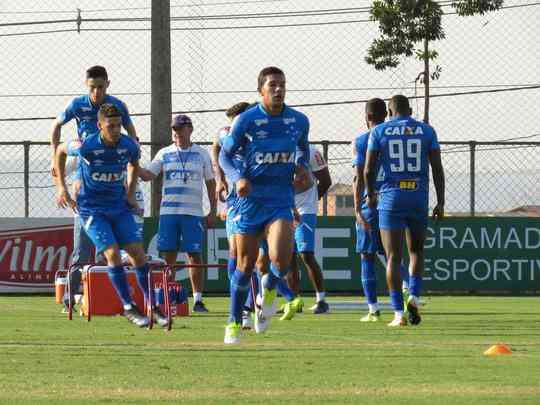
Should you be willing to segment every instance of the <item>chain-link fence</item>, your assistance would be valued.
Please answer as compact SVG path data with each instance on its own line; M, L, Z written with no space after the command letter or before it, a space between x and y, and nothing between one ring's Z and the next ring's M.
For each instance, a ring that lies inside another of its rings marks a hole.
M367 48L378 33L376 24L369 20L369 1L345 0L328 1L298 0L171 0L172 111L189 112L195 123L194 142L208 142L225 122L224 109L241 100L256 101L256 77L262 67L275 64L285 70L288 86L287 103L299 106L311 119L311 141L344 141L329 146L328 155L334 183L351 184L349 141L365 127L364 100L375 96L385 98L399 92L412 97L414 115L423 116L422 86L416 79L424 66L414 58L404 59L397 69L378 72L364 62ZM485 142L533 139L540 136L536 127L537 109L534 101L540 94L537 72L540 61L540 4L532 1L509 0L500 11L482 16L463 18L453 14L448 2L441 2L446 39L432 44L440 55L434 63L442 67L441 78L432 82L430 122L437 128L440 139L465 143L443 146L448 182L447 206L452 212L471 212L471 204L477 212L502 211L522 204L539 204L534 179L538 173L534 147L478 144L475 148L475 177L470 174L470 139ZM108 0L78 1L78 11L71 1L25 2L7 0L2 3L0 27L0 76L0 142L48 141L52 120L74 96L85 93L84 72L90 65L106 65L111 81L109 92L125 101L134 117L134 123L142 141L150 142L150 37L151 3L145 0ZM0 156L2 216L39 216L60 215L52 206L51 178L47 175L49 151L45 144L26 146L27 160L22 145L2 145ZM335 205L348 206L347 187L342 187L343 198L336 196ZM62 139L75 136L74 123L63 127ZM476 191L471 203L471 187Z
M540 169L540 142L501 142L497 143L475 142L441 142L441 151L446 174L446 210L451 213L464 215L487 214L501 215L511 210L540 200L540 188L537 175ZM18 143L0 142L0 154L7 157L2 164L7 168L0 172L0 200L2 204L0 210L0 217L46 217L69 216L70 212L55 208L55 191L49 171L49 145L45 142L24 142ZM324 141L315 144L327 159L333 184L327 196L321 203L320 214L329 215L353 215L352 185L353 173L351 165L351 145L347 142L332 142ZM150 145L146 142L142 147L142 165L150 162ZM145 195L146 212L149 213L150 191L149 183L143 183L142 188ZM430 203L432 207L435 203L435 195L432 187ZM493 168L494 160L497 167Z

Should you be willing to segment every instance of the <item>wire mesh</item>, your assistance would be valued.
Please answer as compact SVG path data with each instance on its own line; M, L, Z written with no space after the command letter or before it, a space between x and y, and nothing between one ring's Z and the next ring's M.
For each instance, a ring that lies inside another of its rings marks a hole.
M171 6L172 109L190 113L195 125L194 142L209 142L226 122L222 111L237 101L257 101L256 80L261 67L272 65L280 66L287 75L287 102L298 107L310 117L312 141L344 141L328 145L329 167L335 183L351 187L350 144L357 133L365 129L364 101L374 96L386 98L399 92L411 97L414 116L421 118L424 110L422 85L415 80L422 69L422 62L413 58L403 59L397 70L376 71L364 62L367 47L378 34L377 25L368 19L371 2L347 0L324 2L308 0L172 0ZM533 205L539 202L535 178L538 174L538 160L535 147L494 151L478 147L475 178L476 192L472 195L469 141L539 140L535 121L536 105L529 101L538 97L540 84L537 79L540 27L540 4L532 1L507 0L502 10L482 16L463 18L453 14L448 2L443 2L443 22L446 38L430 45L440 54L433 64L442 66L441 77L431 83L430 118L442 141L463 141L463 145L442 145L447 178L447 208L454 212L471 212L472 198L477 212L502 211L521 204ZM107 67L111 83L108 91L127 103L141 141L150 141L150 32L151 4L142 0L98 0L78 2L79 11L67 0L28 3L9 0L3 2L0 26L0 51L4 60L0 67L0 141L48 141L52 120L73 97L85 93L84 72L90 65L101 64ZM49 151L46 145L31 145L27 182L25 186L23 145L1 145L0 150L0 195L6 203L1 210L1 216L47 216L66 215L54 209L52 182L47 176ZM75 130L73 122L63 126L62 139L74 138ZM350 201L345 195L327 202L347 207ZM144 161L150 160L149 151L143 148ZM506 193L493 191L502 187Z

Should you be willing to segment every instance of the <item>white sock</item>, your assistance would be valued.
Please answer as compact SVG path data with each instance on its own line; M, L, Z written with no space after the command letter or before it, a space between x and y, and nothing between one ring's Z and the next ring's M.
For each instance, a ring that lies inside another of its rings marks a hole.
M317 302L324 301L325 297L325 293L324 291L322 292L316 292L316 300Z
M401 319L403 316L403 311L397 311L393 312L395 313L395 319Z
M378 311L379 310L378 303L373 303L375 304L368 304L369 312L373 314L374 313Z
M193 292L194 303L195 302L203 301L202 300L202 293L200 292Z
M124 310L131 310L132 308L132 304L124 304L123 307Z

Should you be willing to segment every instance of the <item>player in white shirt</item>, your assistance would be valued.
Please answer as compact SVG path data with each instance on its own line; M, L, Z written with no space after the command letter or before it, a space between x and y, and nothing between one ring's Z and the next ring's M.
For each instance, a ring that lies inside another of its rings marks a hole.
M147 181L154 180L161 172L163 176L162 198L161 202L158 241L158 249L168 264L175 264L178 251L186 252L189 264L202 264L201 255L204 231L203 194L203 182L206 186L207 193L210 204L210 212L206 217L206 225L210 227L214 225L216 214L216 185L209 153L202 147L192 143L190 138L193 131L192 119L185 115L177 115L171 123L173 144L159 150L153 160L145 169L141 168L139 175L142 180ZM192 287L194 301L193 312L208 312L202 300L203 282L203 269L198 269L191 268L189 273Z
M314 255L315 245L315 232L317 219L318 205L318 201L328 190L332 182L328 168L323 156L313 145L310 145L310 158L309 167L312 180L308 189L303 189L295 185L295 207L298 214L294 216L298 221L295 230L295 249L302 259L308 271L308 275L316 291L316 304L312 309L314 314L321 314L326 313L330 310L325 300L325 295L322 271ZM299 276L296 255L293 255L291 266L291 271L287 279L290 287L294 292L298 293L299 289Z

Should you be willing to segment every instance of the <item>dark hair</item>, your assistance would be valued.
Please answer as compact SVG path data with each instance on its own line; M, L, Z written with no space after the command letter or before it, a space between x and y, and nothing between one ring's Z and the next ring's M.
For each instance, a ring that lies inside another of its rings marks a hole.
M105 103L100 106L98 113L98 119L101 119L115 117L121 117L121 113L119 109L114 105L110 103Z
M386 117L387 110L386 109L386 104L383 99L377 98L370 98L366 103L365 110L367 114L371 113L374 120L378 122L383 121Z
M108 75L106 69L102 66L97 65L89 68L86 72L86 78L88 79L92 79L103 78L104 80L108 80Z
M411 110L408 98L403 95L394 95L389 102L389 109L392 111L393 115L399 114L400 115L411 115Z
M250 105L250 103L246 102L240 102L235 104L225 111L226 116L229 118L233 118L238 115L245 111Z
M257 90L260 91L264 84L266 76L274 74L278 75L282 75L285 76L284 72L280 69L279 68L274 66L269 66L271 67L266 67L261 70L258 77L258 85Z

